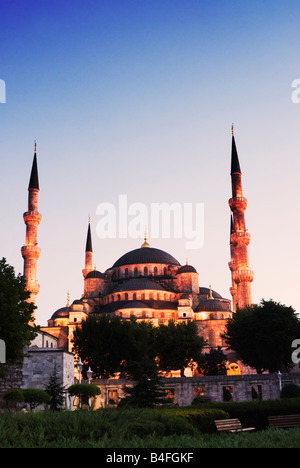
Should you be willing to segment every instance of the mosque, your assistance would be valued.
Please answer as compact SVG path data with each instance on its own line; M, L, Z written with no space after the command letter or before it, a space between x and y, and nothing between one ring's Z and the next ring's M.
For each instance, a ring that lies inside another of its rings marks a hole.
M42 327L41 331L56 338L59 347L72 353L72 341L74 330L91 314L98 316L105 314L111 316L118 316L125 320L133 316L138 320L151 320L155 325L172 320L176 322L191 320L195 321L200 334L207 342L207 348L226 347L221 337L227 323L238 307L242 308L252 303L251 292L251 284L253 280L253 271L249 268L248 249L250 237L245 224L245 213L247 201L242 192L242 177L233 128L232 131L231 166L232 198L228 201L231 212L230 254L229 268L231 272L232 282L230 289L232 300L224 298L210 287L199 286L199 274L191 264L181 265L175 257L169 253L151 246L146 234L143 244L138 248L126 253L114 262L110 268L103 272L96 270L94 264L91 229L90 222L88 226L83 273L83 292L79 292L79 298L70 305L69 300L65 306L55 311L48 321L48 327ZM37 240L37 230L42 217L38 210L39 183L36 145L28 190L28 211L23 215L26 226L26 239L21 251L24 261L24 272L27 288L31 292L30 300L35 303L39 288L36 278L37 262L40 252ZM228 373L241 373L242 366L238 363L238 358L231 351L226 351Z

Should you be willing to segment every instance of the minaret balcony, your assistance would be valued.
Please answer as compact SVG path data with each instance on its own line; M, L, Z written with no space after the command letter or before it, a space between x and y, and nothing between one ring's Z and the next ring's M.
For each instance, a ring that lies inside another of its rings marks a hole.
M247 198L243 197L234 197L229 199L229 205L232 211L240 210L244 212L247 206Z
M23 247L22 245L21 251L23 258L29 257L30 258L34 257L35 258L39 258L41 250L37 245L24 245Z
M42 217L42 215L37 211L28 211L23 214L23 216L25 224L33 224L37 225L40 224Z
M238 231L231 234L231 242L234 244L244 244L248 245L250 241L250 234L246 231Z
M242 270L238 270L234 271L232 275L234 282L238 283L247 282L252 282L254 278L254 272L250 268L246 268Z
M234 261L230 261L228 264L230 270L233 271L236 269L236 262Z

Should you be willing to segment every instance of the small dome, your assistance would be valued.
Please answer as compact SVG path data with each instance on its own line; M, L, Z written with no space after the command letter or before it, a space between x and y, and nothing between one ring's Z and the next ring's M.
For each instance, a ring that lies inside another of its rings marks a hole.
M81 305L82 304L82 300L74 300L72 304L72 305L76 305L80 304Z
M53 320L59 318L67 318L69 317L70 307L66 306L66 307L61 308L54 312L54 313L51 318L51 320Z
M199 290L199 294L207 297L208 296L210 295L210 288L202 287L200 287ZM216 299L223 299L221 295L220 294L213 290L211 290L213 298Z
M94 270L90 272L86 275L85 279L98 278L104 278L104 274L96 270Z
M179 275L177 274L188 273L197 273L196 269L193 266L189 265L185 265L181 267L177 270L176 274Z

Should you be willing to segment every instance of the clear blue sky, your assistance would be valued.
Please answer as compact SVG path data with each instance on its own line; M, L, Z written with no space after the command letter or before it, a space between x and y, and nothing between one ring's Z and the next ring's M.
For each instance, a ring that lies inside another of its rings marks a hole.
M94 253L94 262L99 270L105 271L125 252L140 246L141 239L99 239L96 234L97 206L105 201L117 205L119 195L127 194L129 204L139 202L149 206L153 202L205 203L205 243L200 250L186 250L184 239L149 239L151 245L168 251L183 264L187 259L198 269L201 286L209 286L230 299L229 242L229 223L231 124L235 123L235 134L243 176L244 195L248 198L246 221L251 237L249 252L250 266L254 269L253 300L273 299L294 307L300 312L299 285L300 248L299 243L300 224L299 220L300 184L299 141L300 105L292 102L292 82L300 77L299 57L300 5L299 0L211 0L27 0L0 0L0 78L6 83L6 103L0 104L1 206L1 255L20 272L24 269L20 249L26 237L22 214L27 208L27 190L33 155L34 139L38 144L38 161L40 181L40 211L43 216L38 238L42 250L38 265L38 280L41 286L37 301L37 323L44 325L56 309L65 305L69 289L71 301L81 297L83 290L82 273L88 217L91 216Z

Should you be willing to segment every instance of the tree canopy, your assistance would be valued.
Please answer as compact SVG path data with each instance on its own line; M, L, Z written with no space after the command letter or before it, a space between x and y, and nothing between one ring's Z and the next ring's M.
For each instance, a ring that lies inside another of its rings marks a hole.
M184 369L189 367L192 368L195 362L200 362L202 358L202 350L205 344L203 337L199 336L196 323L192 321L177 323L171 321L167 324L161 324L158 328L156 333L157 337L157 344L159 364L161 369L167 372L179 369L181 373L181 376L184 376Z
M25 288L25 282L24 277L20 275L16 275L13 267L7 264L6 259L2 258L0 261L0 338L5 342L6 348L6 364L22 363L24 355L24 348L29 345L36 335L37 327L31 324L33 320L33 314L36 307L33 303L27 302L31 294Z
M239 355L244 364L256 369L259 374L265 371L273 372L282 371L287 371L292 365L292 341L300 337L300 322L293 308L279 303L272 300L262 300L260 304L254 304L243 309L239 309L228 322L226 330L223 337L230 348L236 351Z
M133 379L136 373L136 369L140 368L139 375L143 368L147 374L151 374L152 367L159 367L160 371L180 370L182 375L185 367L192 367L194 362L200 360L203 347L205 343L203 338L198 335L197 327L195 323L191 321L176 323L171 321L167 324L162 324L158 327L153 326L152 322L138 321L134 318L127 321L117 317L109 317L105 315L98 317L90 316L74 332L74 349L84 362L92 368L96 378L109 378L120 372L123 376L131 375Z

